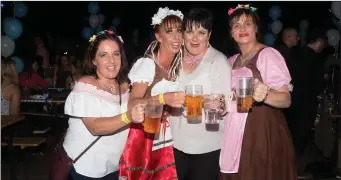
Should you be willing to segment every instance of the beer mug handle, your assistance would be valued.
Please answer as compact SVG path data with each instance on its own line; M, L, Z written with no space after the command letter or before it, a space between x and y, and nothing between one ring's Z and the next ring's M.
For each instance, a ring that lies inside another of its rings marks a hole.
M186 113L184 113L186 108L186 104L185 102L182 106L183 111L182 112L183 117L187 118L187 117Z

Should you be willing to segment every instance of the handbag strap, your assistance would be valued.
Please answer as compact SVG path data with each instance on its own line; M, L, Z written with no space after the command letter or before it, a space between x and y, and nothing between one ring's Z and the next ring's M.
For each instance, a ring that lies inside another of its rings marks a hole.
M72 164L76 163L92 146L103 136L100 136L98 137L88 146L72 161ZM120 82L119 85L119 103L121 107L122 102L121 101L121 93Z

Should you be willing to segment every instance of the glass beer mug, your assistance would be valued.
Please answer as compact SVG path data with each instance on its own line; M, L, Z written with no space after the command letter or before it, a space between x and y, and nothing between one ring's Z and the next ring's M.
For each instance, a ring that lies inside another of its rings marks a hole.
M202 122L202 114L203 94L203 89L201 85L187 85L185 88L186 97L185 98L186 102L187 122L190 124L198 124Z
M253 96L252 98L253 92L253 88L252 77L237 77L236 91L237 101L237 112L242 113L248 113L252 107L253 101Z
M164 105L160 104L159 100L148 100L145 108L145 112L144 127L144 131L148 133L159 133L161 124L161 119L163 110L163 106Z

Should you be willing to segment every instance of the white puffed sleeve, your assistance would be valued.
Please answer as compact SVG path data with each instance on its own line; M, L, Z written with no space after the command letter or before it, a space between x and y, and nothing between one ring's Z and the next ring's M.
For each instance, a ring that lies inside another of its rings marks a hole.
M74 92L71 92L67 98L65 104L64 108L65 114L76 117L102 117L102 105L101 101L103 101L103 100L95 96L90 95L90 94Z
M141 58L139 59L138 59L131 69L128 75L129 78L132 84L136 82L140 83L143 82L148 82L148 86L150 86L154 79L155 73L155 61L149 58Z

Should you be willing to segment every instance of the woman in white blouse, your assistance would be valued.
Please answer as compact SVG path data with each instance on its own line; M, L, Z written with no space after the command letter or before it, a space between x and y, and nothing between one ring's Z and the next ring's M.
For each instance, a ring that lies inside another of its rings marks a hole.
M227 58L219 51L214 48L208 43L211 35L213 19L212 13L205 9L191 9L189 13L184 20L185 31L184 34L184 49L183 67L180 71L177 81L179 81L181 86L192 85L202 85L204 95L215 94L222 94L228 98L230 90L231 67L227 61ZM217 179L219 172L219 156L220 152L224 126L224 121L220 120L219 127L210 129L205 123L205 113L201 113L203 121L199 124L189 124L186 117L182 114L186 114L186 112L175 114L181 114L177 116L172 114L170 122L174 143L173 145L177 172L179 180L212 180ZM221 110L222 116L226 115L223 100Z
M118 165L120 157L127 139L128 132L127 128L131 122L140 124L143 120L143 109L142 105L134 105L132 109L127 109L127 105L129 94L129 86L127 79L127 62L121 38L111 31L102 31L89 40L88 55L85 60L86 66L86 75L76 82L72 91L66 100L65 109L65 113L71 116L69 119L69 126L64 141L63 146L68 156L72 159L74 159L99 136L103 136L73 165L70 174L74 180L83 179L114 179L118 180Z
M145 99L153 99L158 100L163 104L173 107L181 107L185 100L185 96L183 92L178 92L178 85L174 81L177 77L182 56L181 50L182 36L182 20L183 16L180 11L169 10L166 6L166 8L160 8L158 12L152 19L152 24L154 27L156 41L152 42L146 52L144 57L137 60L128 75L133 87L129 101L129 107L132 100ZM120 169L120 177L132 180L165 180L176 179L176 172L172 144L172 138L170 134L168 112L167 114L168 107L165 106L162 118L162 123L159 136L155 136L155 134L148 134L143 131L143 125L137 124L131 127L127 142L122 158Z

